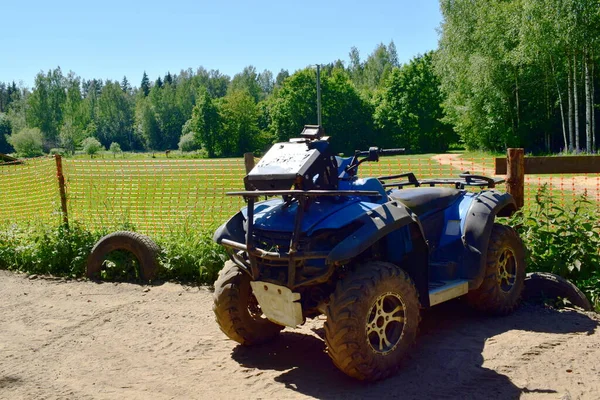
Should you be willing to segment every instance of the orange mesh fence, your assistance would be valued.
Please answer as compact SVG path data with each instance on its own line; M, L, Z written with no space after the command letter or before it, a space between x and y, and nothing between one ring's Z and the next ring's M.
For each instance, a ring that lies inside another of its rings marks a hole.
M65 174L69 204L69 217L81 221L84 225L94 228L113 225L120 222L130 222L140 231L153 233L169 231L185 224L208 226L221 222L238 210L244 204L240 197L231 197L224 195L227 191L243 188L244 165L242 159L221 159L214 160L64 160L63 165Z
M14 163L0 164L0 223L4 225L12 223L35 222L40 222L58 224L60 220L60 201L58 189L56 164L53 158L28 159L23 163Z
M587 198L596 208L600 207L600 173L588 173L584 174L557 174L525 175L525 208L534 202L536 194L541 187L546 186L549 194L552 197L555 204L561 206L567 206L574 203L575 200L585 194ZM456 157L453 161L453 166L462 171L467 169L472 173L478 173L489 176L494 176L494 157L471 158L465 157ZM499 189L504 190L504 185L500 185ZM449 155L440 155L435 157L446 157Z
M127 221L142 232L153 234L170 231L189 224L205 227L213 226L222 222L235 213L244 203L242 198L225 196L228 191L243 189L244 159L189 160L166 159L154 160L91 160L63 159L63 168L66 181L69 219L78 221L90 228L111 227ZM0 166L0 217L3 222L39 221L59 223L60 200L54 158L31 159L22 164ZM416 155L381 158L380 162L361 164L360 176L383 176L413 171L419 179L443 177L455 177L461 172L494 176L493 157L470 158L460 154ZM578 174L574 175L526 175L525 207L531 204L538 189L546 184L557 205L568 205L585 192L590 201L600 207L600 174ZM498 190L505 190L504 185L499 185Z

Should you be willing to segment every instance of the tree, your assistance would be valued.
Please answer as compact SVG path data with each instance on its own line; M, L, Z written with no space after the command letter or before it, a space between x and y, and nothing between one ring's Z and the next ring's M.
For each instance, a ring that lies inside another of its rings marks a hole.
M65 80L66 92L66 99L62 106L63 122L60 128L58 140L61 146L67 150L67 152L74 153L75 149L81 145L81 141L86 137L85 131L91 120L91 113L89 107L90 103L83 100L81 89L81 80L74 73L70 72Z
M331 136L334 147L339 151L350 153L359 148L365 148L371 144L373 130L372 115L373 109L360 95L352 83L347 73L342 69L334 68L329 75L322 75L322 103L323 125L327 135ZM281 88L275 92L270 102L269 113L272 122L271 129L275 137L279 140L287 140L298 135L306 124L313 124L317 122L316 101L316 72L312 69L306 69L297 72L286 80Z
M178 146L179 150L183 152L189 152L194 151L199 149L199 146L197 141L193 132L189 132L189 133L182 135L179 141Z
M272 121L271 128L277 140L284 141L296 136L302 131L304 125L316 123L317 119L316 104L316 75L314 71L310 69L305 69L295 73L284 81L280 89L276 91L270 101L270 113ZM326 108L326 102L322 103Z
M126 94L130 94L132 89L126 76L124 76L121 82L121 87L122 91L126 93Z
M148 96L150 89L150 82L148 77L145 71L144 71L142 80L140 85L140 89L144 96Z
M259 132L258 127L258 110L253 97L247 90L240 90L229 93L223 100L221 108L222 122L224 126L223 131L227 133L221 137L219 141L219 145L221 149L222 155L227 156L240 155L246 152L254 151L255 140Z
M212 70L208 71L202 67L199 67L193 79L196 83L196 87L205 87L211 97L215 99L223 97L226 95L230 81L229 76L221 74L218 70Z
M277 75L275 81L275 87L281 87L286 79L290 76L289 72L287 70L283 69L281 69L279 73Z
M112 142L110 146L109 151L113 153L113 157L116 158L116 154L121 153L122 153L122 150L120 145L116 142Z
M353 46L350 51L349 55L350 63L348 69L351 78L356 87L361 87L363 83L363 65L361 61L360 54L359 50Z
M441 105L444 99L440 89L440 82L434 71L433 60L433 52L418 56L401 68L395 68L384 86L382 95L379 99L375 114L375 120L377 125L392 146L397 147L406 147L413 153L431 152L442 152L447 150L448 146L456 140L452 127L443 121L444 116Z
M207 151L209 157L214 157L219 149L219 145L222 133L221 124L221 118L217 107L210 95L205 89L201 88L199 91L197 103L192 112L191 118L187 121L182 134L193 133L196 142L201 144L203 148Z
M257 80L261 92L260 96L261 100L269 96L273 91L275 83L273 77L273 75L271 71L265 69L262 73L258 74Z
M467 146L499 150L509 146L523 146L533 150L543 148L547 150L561 148L578 149L581 136L579 129L581 117L586 116L586 140L593 129L591 72L595 61L589 55L600 37L600 0L524 0L505 2L473 2L469 0L443 0L440 5L444 19L439 51L436 64L447 99L445 105L448 121L452 123ZM589 75L586 83L586 66Z
M84 152L89 155L92 158L100 151L104 150L104 148L98 140L92 137L88 137L82 142Z
M151 108L154 113L157 124L160 131L160 137L155 150L164 150L177 148L178 143L182 127L188 119L184 113L177 100L177 93L176 88L171 85L163 85L161 88L157 86L153 87L148 98L150 99Z
M381 145L383 141L373 136L373 108L361 95L352 83L348 74L342 68L334 68L329 76L325 76L322 80L322 107L323 125L332 142L334 148L346 154L351 154L358 149L364 150L373 145Z
M0 113L0 153L10 153L12 150L6 139L12 134L12 129L10 121L4 113Z
M118 82L107 81L97 104L97 116L95 121L97 126L97 136L101 143L106 146L113 142L117 142L127 149L131 149L134 143L133 134L134 113L133 104L133 99L126 93L124 92Z
M398 66L398 59L395 46L392 40L389 47L381 43L376 48L367 58L364 62L361 62L359 50L353 46L349 54L350 62L348 70L351 79L354 84L361 92L371 98L380 86L386 79L393 68Z
M161 131L149 97L144 97L146 98L139 99L136 105L135 122L136 120L135 127L137 136L141 137L144 143L145 148L151 150L162 149L163 143Z
M167 84L172 85L173 83L173 78L169 71L165 76L164 78L164 82L165 86Z
M50 71L46 74L40 73L36 76L34 89L28 100L27 117L27 122L29 126L39 128L43 135L44 141L47 147L55 147L57 141L60 128L63 122L63 105L66 99L65 80L60 67Z
M253 98L255 103L261 99L261 87L259 83L259 76L256 72L256 68L253 66L248 66L243 69L242 73L235 74L228 88L228 93L243 91L246 91Z
M86 131L81 129L73 124L69 119L62 126L59 135L59 140L60 144L68 153L73 154L78 147L82 145L83 140L88 136Z
M15 133L7 138L8 143L14 148L18 156L23 157L35 157L43 155L43 136L39 128L25 128Z

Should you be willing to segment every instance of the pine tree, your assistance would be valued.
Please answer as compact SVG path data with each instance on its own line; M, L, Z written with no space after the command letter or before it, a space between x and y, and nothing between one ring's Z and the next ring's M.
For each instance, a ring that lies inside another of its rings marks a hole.
M173 80L172 76L169 71L165 76L164 79L164 84L168 84L172 85L173 84Z
M123 91L123 92L128 93L131 91L131 87L128 81L126 76L124 76L122 81L121 83L121 87Z
M388 46L388 51L390 58L390 62L393 67L399 67L400 65L399 63L397 51L394 41L392 40Z
M140 86L141 91L144 93L144 96L148 96L150 89L150 84L149 79L145 71L144 72L143 77Z
M163 84L163 82L160 77L158 77L155 83L155 84L158 88L162 88Z

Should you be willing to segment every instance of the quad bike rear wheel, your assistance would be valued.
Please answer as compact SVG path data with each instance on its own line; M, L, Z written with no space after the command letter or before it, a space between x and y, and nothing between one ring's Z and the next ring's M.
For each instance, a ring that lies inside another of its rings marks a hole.
M396 372L399 368L401 359L405 356L415 339L420 319L420 307L416 288L407 274L394 264L383 262L370 262L360 266L339 282L326 309L325 336L328 352L334 363L340 370L350 376L360 380L374 381L385 378Z
M277 336L284 327L270 321L264 316L256 299L252 293L249 276L231 261L226 261L215 283L213 311L217 322L222 331L231 339L243 345L253 345L263 343Z
M507 226L495 223L493 227L487 251L486 268L483 282L479 288L469 292L466 296L467 302L474 308L482 311L500 315L506 315L513 311L519 303L524 286L525 272L525 252L523 244L515 230Z

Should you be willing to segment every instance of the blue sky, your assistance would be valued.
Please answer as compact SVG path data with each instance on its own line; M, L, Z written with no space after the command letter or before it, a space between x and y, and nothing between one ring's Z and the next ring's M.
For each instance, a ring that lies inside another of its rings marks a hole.
M270 1L191 0L138 2L107 0L100 2L54 0L50 1L4 0L0 6L2 29L0 41L0 81L22 81L25 86L31 87L36 73L60 66L65 74L71 70L85 79L95 78L121 80L124 75L137 87L145 70L152 81L167 72L178 73L181 69L202 67L216 69L231 76L252 64L259 72L269 68L275 75L283 68L293 72L310 64L325 63L340 59L347 63L351 46L357 46L363 59L380 43L395 42L400 61L406 62L416 55L436 48L441 17L437 0L331 1Z

